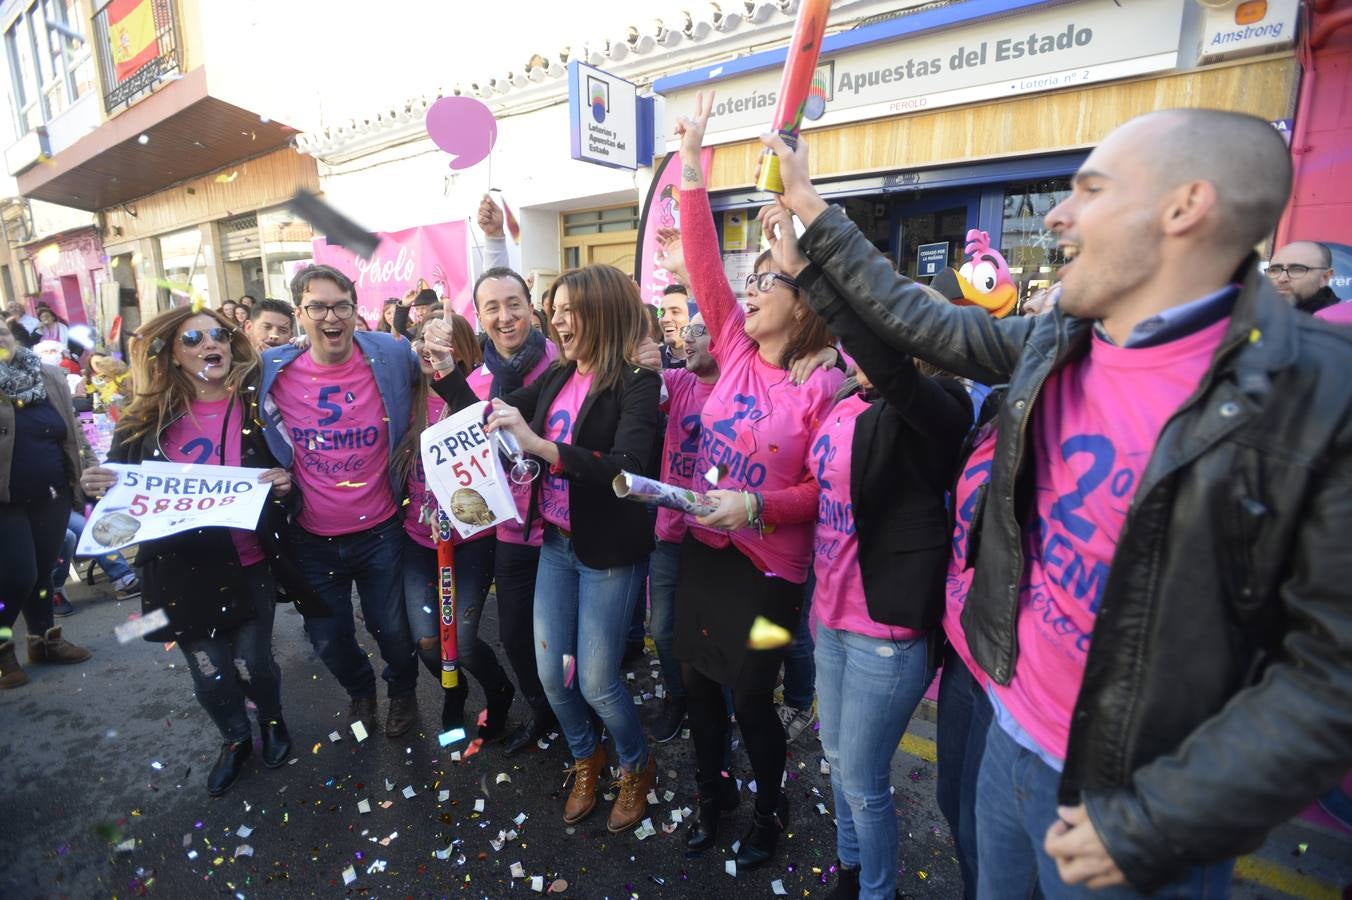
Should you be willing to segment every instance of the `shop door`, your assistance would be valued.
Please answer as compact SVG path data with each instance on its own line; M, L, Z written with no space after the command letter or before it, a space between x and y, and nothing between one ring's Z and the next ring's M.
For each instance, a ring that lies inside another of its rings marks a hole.
M977 227L980 203L980 191L943 191L920 196L911 201L899 203L895 208L897 234L894 245L894 258L899 272L911 278L927 283L936 269L962 266L967 230ZM922 249L927 269L921 273Z

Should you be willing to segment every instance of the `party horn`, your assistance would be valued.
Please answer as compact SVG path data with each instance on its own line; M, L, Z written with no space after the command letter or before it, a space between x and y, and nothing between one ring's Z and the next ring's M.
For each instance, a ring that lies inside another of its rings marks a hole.
M441 684L444 689L458 687L458 647L456 613L456 595L454 579L454 546L449 539L444 540L438 539L436 543L439 602L439 617L441 648Z
M796 147L798 135L804 116L805 105L809 96L831 5L830 0L802 0L788 52L778 94L778 102L771 128L791 147ZM785 191L779 169L779 160L772 149L766 148L762 155L759 174L756 184L758 190L781 194Z

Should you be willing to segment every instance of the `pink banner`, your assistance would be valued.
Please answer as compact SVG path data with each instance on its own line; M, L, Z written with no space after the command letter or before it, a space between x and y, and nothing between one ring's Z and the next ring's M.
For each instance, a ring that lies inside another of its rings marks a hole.
M362 260L343 248L329 245L324 239L314 239L314 262L334 266L352 278L356 286L360 313L374 329L379 323L380 312L387 297L401 297L421 279L452 301L453 308L477 327L471 295L472 283L468 266L466 221L458 221L377 234L382 242L370 260Z
M665 228L679 228L680 221L679 198L681 170L677 152L671 152L660 164L651 185L642 214L639 230L636 274L643 302L656 306L660 304L663 291L666 286L675 282L674 276L657 264L658 249L657 232ZM705 148L701 155L701 166L707 181L713 153L712 148Z

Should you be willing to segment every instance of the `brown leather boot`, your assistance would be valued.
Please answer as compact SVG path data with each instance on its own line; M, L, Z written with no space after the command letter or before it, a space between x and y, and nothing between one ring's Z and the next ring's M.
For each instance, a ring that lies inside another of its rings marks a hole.
M0 689L9 689L18 687L28 683L29 678L20 666L15 651L15 645L11 639L0 644Z
M605 768L607 759L604 748L598 744L596 750L588 758L576 760L574 766L569 769L574 779L573 787L566 801L564 813L564 823L571 825L585 818L596 806L596 794L600 774Z
M62 638L62 626L55 626L48 629L42 637L27 635L29 661L33 663L46 663L69 664L83 662L90 658L91 652Z
M640 822L645 816L647 804L647 795L655 783L656 772L654 759L650 755L645 766L636 772L623 771L616 785L620 791L608 819L608 830L613 833L625 831Z

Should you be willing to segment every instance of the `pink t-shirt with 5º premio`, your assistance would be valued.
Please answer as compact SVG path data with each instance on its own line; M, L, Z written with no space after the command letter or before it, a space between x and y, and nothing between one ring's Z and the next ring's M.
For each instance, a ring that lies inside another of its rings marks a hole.
M242 416L239 404L228 398L217 401L192 401L187 412L168 427L161 438L161 445L166 457L173 462L207 465L239 466L241 459ZM230 534L242 566L249 566L264 561L265 555L254 532L232 528Z
M545 438L553 442L571 444L574 440L578 414L586 398L593 380L593 373L582 374L574 372L551 404L546 424ZM546 470L541 475L540 512L543 519L566 531L571 529L569 479Z
M305 351L280 372L272 392L295 452L293 475L301 491L303 502L298 521L309 532L325 536L345 535L370 528L390 518L397 511L389 481L389 430L384 405L368 361L355 345L348 361L333 366L320 365Z
M1036 514L1025 525L1023 539L1026 564L1020 591L1017 631L1020 653L1010 685L990 684L998 701L1041 750L1057 759L1065 759L1069 728L1111 563L1126 515L1166 420L1195 392L1230 322L1228 317L1189 335L1154 347L1122 348L1094 335L1089 353L1049 376L1032 427Z

